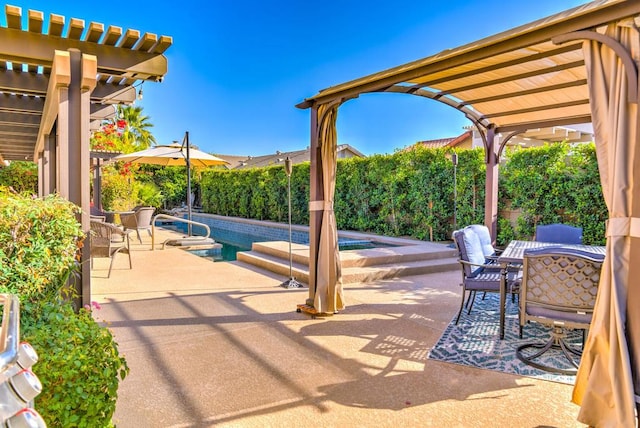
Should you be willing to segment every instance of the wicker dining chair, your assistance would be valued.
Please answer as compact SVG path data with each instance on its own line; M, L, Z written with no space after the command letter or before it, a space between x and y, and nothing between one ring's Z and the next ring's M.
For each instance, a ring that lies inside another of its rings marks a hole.
M152 233L152 223L153 215L155 211L155 207L136 207L135 211L124 213L120 213L120 221L125 230L135 230L139 241L142 245L142 238L141 240L140 230L147 230L150 237Z
M132 266L130 247L129 232L125 231L113 224L98 220L90 220L90 255L92 267L94 257L111 258L107 278L111 277L110 276L116 254L123 253L128 255L130 270Z

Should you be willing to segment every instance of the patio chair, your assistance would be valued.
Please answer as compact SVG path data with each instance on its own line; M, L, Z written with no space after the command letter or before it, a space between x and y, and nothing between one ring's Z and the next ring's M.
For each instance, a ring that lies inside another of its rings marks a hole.
M564 224L556 223L557 224L539 225L536 227L535 240L539 242L544 242L564 244L582 244L582 237L583 229L580 227L576 227Z
M140 230L147 230L150 237L152 233L152 220L155 209L154 207L136 207L137 209L132 212L120 213L120 220L125 231L130 230L135 230L140 244L142 244L142 238L141 240Z
M93 268L93 259L96 257L111 258L107 278L109 278L115 258L118 253L124 253L128 255L129 261L129 268L132 268L129 240L129 232L124 231L113 224L98 220L90 220L90 250L91 264Z
M499 293L503 272L502 267L493 263L487 263L479 236L469 227L453 232L453 239L459 253L459 261L462 272L462 281L461 285L463 288L461 304L456 319L456 324L458 324L462 311L465 306L465 301L468 291L469 295L466 305L470 314L477 292L488 292ZM507 292L513 294L518 292L520 271L516 270L506 269L506 282Z
M476 233L480 241L483 253L487 262L496 261L498 255L500 254L501 250L497 249L493 246L491 237L489 229L487 226L479 224L473 224L466 227Z
M91 219L96 218L94 219L99 219L101 218L105 220L102 220L110 223L114 223L114 213L112 212L104 211L98 208L92 206L90 209L90 215Z
M582 350L571 346L565 341L567 330L574 329L583 329L583 341L591 322L604 255L574 249L558 247L549 247L539 249L525 250L524 257L523 279L520 290L520 338L526 324L532 321L552 327L551 338L545 343L527 343L517 347L516 357L527 364L542 370L564 374L575 374L578 366L574 358L581 355ZM551 366L538 359L552 348L560 349L573 368L565 369Z

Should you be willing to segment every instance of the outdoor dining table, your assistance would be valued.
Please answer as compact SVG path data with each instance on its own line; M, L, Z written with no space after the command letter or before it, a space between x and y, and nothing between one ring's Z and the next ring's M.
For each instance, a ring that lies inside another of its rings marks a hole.
M524 252L529 249L535 249L552 247L563 248L571 248L602 255L606 254L606 246L596 246L576 244L566 244L532 241L512 240L498 257L497 262L501 265L502 269L500 288L500 322L499 331L501 341L504 337L504 330L506 306L506 278L507 268L511 266L518 266L523 264L524 258Z

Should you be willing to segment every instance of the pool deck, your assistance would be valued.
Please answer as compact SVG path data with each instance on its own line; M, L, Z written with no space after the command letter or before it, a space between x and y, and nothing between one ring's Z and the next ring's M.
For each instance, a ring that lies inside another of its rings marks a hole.
M179 249L151 250L151 238L143 233L143 244L132 243L133 269L129 270L125 256L117 257L110 279L106 279L108 259L96 259L92 277L93 299L102 305L94 317L108 323L130 368L130 375L121 383L114 422L119 427L293 427L304 426L349 427L584 427L575 420L579 407L569 402L573 386L429 360L426 356L457 311L460 298L460 270L345 285L347 309L331 317L312 319L294 309L307 298L308 289L285 289L278 286L287 278L240 262L212 262Z

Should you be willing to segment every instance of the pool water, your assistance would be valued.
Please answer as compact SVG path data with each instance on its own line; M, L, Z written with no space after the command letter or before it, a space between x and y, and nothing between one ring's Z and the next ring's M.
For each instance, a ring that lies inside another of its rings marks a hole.
M216 229L210 228L211 236L217 243L222 244L222 248L196 249L186 250L201 257L210 258L215 262L224 261L235 261L237 252L242 251L249 251L253 242L257 242L263 239L249 235L238 234L234 234L233 240L224 239L220 239L220 233L216 233ZM179 222L175 223L166 222L161 224L157 224L157 226L187 234L187 224ZM202 227L193 224L192 229L192 235L197 236L205 236L206 230ZM229 234L224 234L226 238Z
M215 262L222 261L233 261L237 260L237 252L244 251L250 251L254 242L263 242L266 240L262 237L225 230L218 230L215 228L211 228L211 237L218 243L222 244L222 248L198 249L186 250L201 257L210 258ZM381 242L366 240L350 240L342 239L338 242L340 251L366 249L386 247L395 247L396 245ZM156 225L183 233L187 233L187 223L165 223ZM206 232L204 228L194 225L192 228L192 235L198 235L203 236Z

